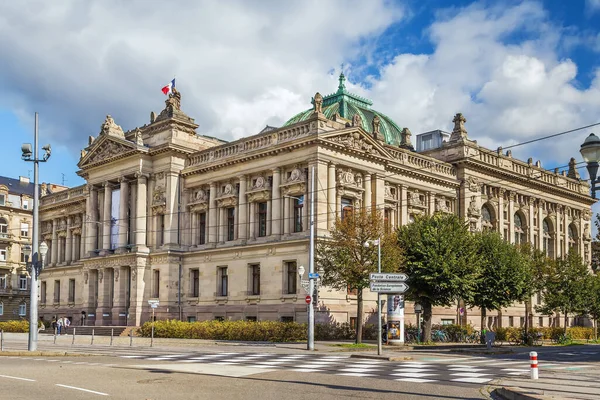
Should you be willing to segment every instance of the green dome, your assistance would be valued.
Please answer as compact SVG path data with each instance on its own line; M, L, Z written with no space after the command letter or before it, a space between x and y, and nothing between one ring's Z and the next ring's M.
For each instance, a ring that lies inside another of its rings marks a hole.
M356 113L361 117L361 125L364 130L373 134L372 122L376 114L380 119L380 133L385 137L385 141L389 144L399 146L402 141L402 130L387 116L377 111L371 109L372 101L350 93L346 90L345 83L345 75L341 73L339 79L339 84L337 92L324 97L322 110L324 115L331 120L336 113L350 121ZM296 115L286 122L284 126L291 125L308 119L313 113L313 107ZM314 104L314 98L310 102Z

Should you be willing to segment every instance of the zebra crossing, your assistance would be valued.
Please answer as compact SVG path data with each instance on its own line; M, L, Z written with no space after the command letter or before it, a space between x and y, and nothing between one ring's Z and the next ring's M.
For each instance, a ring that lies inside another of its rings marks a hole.
M353 358L347 355L274 354L270 353L242 353L228 352L226 353L211 353L146 355L142 354L120 355L120 357L135 360L166 362L185 364L203 364L223 367L230 366L239 366L255 368L257 372L282 370L303 373L315 373L332 374L340 376L374 378L416 383L470 384L483 384L502 377L512 377L529 374L529 359L503 359L476 357L449 358L445 357L420 357L419 360L391 362L385 360ZM585 365L573 365L566 363L543 363L539 365L541 375L546 370L572 371L588 367Z

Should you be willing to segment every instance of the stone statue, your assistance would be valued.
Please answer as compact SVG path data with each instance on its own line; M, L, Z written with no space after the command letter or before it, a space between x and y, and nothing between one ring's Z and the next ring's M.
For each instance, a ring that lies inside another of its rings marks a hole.
M362 120L359 114L354 114L353 118L352 119L352 126L358 127L361 126L362 122Z
M180 110L181 108L181 95L179 91L174 87L172 89L172 93L170 93L168 98L165 101L166 107L167 109L171 108L174 110Z
M85 149L82 149L80 152L80 159L84 158L86 156L87 152Z
M91 146L93 143L95 139L93 136L89 136L88 141L88 146Z
M464 124L468 121L466 119L461 113L457 113L453 119L454 127L450 140L451 141L457 141L463 139L467 139L467 131Z
M156 118L156 114L153 110L150 114L150 123L151 123L155 122Z
M47 188L47 184L46 183L42 183L41 186L41 196L44 196L48 194Z
M567 175L567 177L574 179L580 179L580 175L576 167L576 162L575 158L571 158L569 162L569 167Z
M135 132L135 141L136 145L141 146L145 145L144 144L143 142L142 133L141 131L138 127Z
M318 114L322 114L323 97L322 96L319 92L317 92L314 97L314 112Z
M114 119L109 115L107 115L105 120L101 127L101 131L100 134L103 135L110 135L117 136L123 138L124 138L124 133L121 127L115 123Z
M401 136L401 147L410 148L412 148L411 137L412 134L409 128L405 127L402 129Z
M375 115L373 119L372 124L373 135L375 139L381 139L380 129L381 121L379 116Z

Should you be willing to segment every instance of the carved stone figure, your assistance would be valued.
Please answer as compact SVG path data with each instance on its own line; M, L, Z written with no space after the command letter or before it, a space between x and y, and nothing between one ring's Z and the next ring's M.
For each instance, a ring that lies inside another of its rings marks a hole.
M142 133L141 131L138 127L135 132L135 141L136 145L141 146L145 145L144 144L143 142Z
M318 114L322 114L323 97L322 96L319 92L317 92L314 97L314 112Z
M41 196L44 196L48 194L47 188L47 184L46 183L42 183L41 186Z
M107 141L102 144L100 148L91 153L89 161L92 162L102 161L110 158L120 153L131 150L131 149L125 146L120 144L113 141Z
M363 178L361 174L357 174L355 178L355 182L357 187L362 188L363 186Z
M472 176L469 176L466 181L466 185L467 184L470 191L473 192L478 192L480 189L480 184L476 178Z
M115 267L114 272L114 281L117 282L118 282L119 276L119 269L116 269Z
M136 281L137 274L137 270L136 268L132 268L131 271L131 277L132 281Z
M103 135L111 135L119 137L124 138L124 133L121 127L115 123L114 119L109 115L107 115L105 120L102 125L100 134Z
M438 198L436 202L436 210L439 211L444 212L448 212L449 210L447 203L445 198Z
M468 210L468 214L472 216L478 216L480 213L480 209L477 205L477 201L475 196L472 196L471 199Z
M567 175L567 177L574 179L580 179L580 175L576 167L576 162L575 158L571 158L569 162L569 167Z
M362 119L359 114L354 114L353 118L352 119L352 126L353 126L357 127L362 126Z
M289 179L288 177L288 182L292 182L301 180L302 178L302 171L298 168L294 168L290 174Z
M87 284L88 282L88 272L86 272L88 271L84 272L83 276L84 278L84 283Z
M84 149L83 148L80 152L80 159L82 159L87 155L87 151Z
M383 140L380 130L381 121L379 116L375 115L372 122L373 137L379 140Z
M355 180L355 176L351 170L346 170L340 169L338 173L338 182L339 182L346 185L356 183Z
M163 191L159 189L155 189L154 193L153 194L153 205L167 204L166 203L166 198Z
M173 86L172 91L172 92L165 101L166 107L168 109L176 110L180 110L181 108L181 95L179 91L174 87Z
M265 186L266 185L266 181L264 177L260 176L259 178L258 176L254 182L253 189L263 189Z
M94 143L95 139L93 136L89 136L88 139L88 146L90 146Z
M414 206L422 206L424 205L424 201L421 198L421 196L417 189L415 191L410 194L409 201L409 205Z
M392 193L392 188L388 182L386 182L384 188L384 196L388 198L395 198L393 191Z
M342 143L346 148L351 149L364 151L370 154L373 150L373 146L365 141L358 132L357 132L342 136L338 136L331 139L332 141Z
M233 185L231 184L226 184L223 191L223 195L231 195L233 192Z
M98 280L101 284L103 280L103 270L99 269L101 270L98 270Z
M468 121L466 119L461 113L457 113L453 119L454 127L450 140L451 141L456 141L462 139L467 139L467 131L464 124Z
M405 127L402 129L401 136L401 147L410 147L412 148L411 138L412 134L409 128Z
M191 199L195 202L205 202L207 199L207 194L205 190L203 189L199 189L193 193L193 199Z

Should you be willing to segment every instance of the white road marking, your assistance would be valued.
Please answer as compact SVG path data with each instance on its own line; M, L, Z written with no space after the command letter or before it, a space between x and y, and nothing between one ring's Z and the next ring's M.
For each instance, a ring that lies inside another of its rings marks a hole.
M11 376L4 375L0 375L0 378L4 378L11 379L27 381L31 382L35 382L35 380L33 379L24 378Z
M372 376L375 376L375 374L363 373L355 373L349 372L351 373L340 373L335 375L347 376L362 377Z
M420 383L435 382L438 380L431 379L413 378L399 378L394 380L399 381L409 382Z
M56 384L56 386L82 391L99 395L105 396L109 396L109 394L101 392L99 392L87 389L71 386L68 385Z
M345 368L343 369L339 369L339 371L346 372L359 373L370 372L374 372L379 370L380 369L376 370L367 368Z
M478 373L472 373L466 372L468 373L461 372L463 373L453 373L449 375L454 376L455 376L471 378L478 378L484 376L488 376L492 374Z
M408 367L410 368L397 368L392 371L397 372L416 373L421 372L428 372L433 371L433 369L427 368L414 368Z
M319 369L303 368L293 368L295 369L290 369L290 371L301 372L321 372L323 371Z
M477 372L486 371L486 368L469 368L465 367L463 368L449 368L450 371L463 372Z
M451 380L457 382L472 383L485 383L490 381L492 379L490 378L476 378L472 377L470 378L463 378L453 379Z
M394 373L390 375L397 376L411 378L417 378L431 376L439 375L435 373Z

